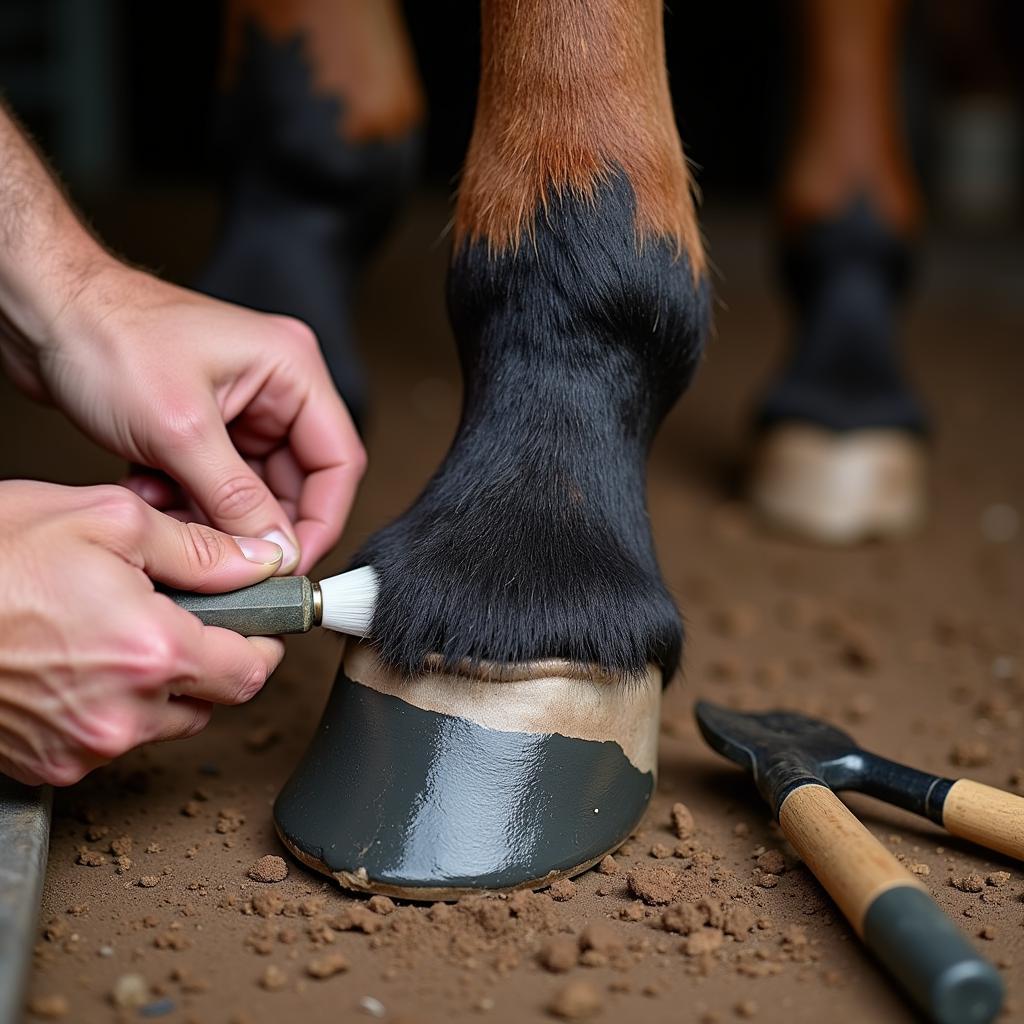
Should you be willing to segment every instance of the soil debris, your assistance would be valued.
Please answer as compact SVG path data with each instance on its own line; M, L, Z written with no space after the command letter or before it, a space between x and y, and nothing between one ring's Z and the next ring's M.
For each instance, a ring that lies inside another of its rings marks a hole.
M722 946L724 939L723 932L717 928L703 927L688 936L684 943L683 950L687 956L694 957L715 952Z
M577 941L573 938L565 936L558 936L547 943L543 948L539 958L542 966L553 973L565 973L577 965L579 958L579 949Z
M950 762L959 767L979 767L989 764L992 759L992 753L990 745L983 739L970 739L956 743L950 753Z
M217 821L215 827L216 834L228 834L236 832L245 824L245 816L240 810L233 808L224 808L217 811Z
M346 957L340 952L332 952L309 962L306 967L306 973L312 978L319 980L324 980L349 969L349 963Z
M627 874L626 878L629 891L649 906L653 906L670 904L678 898L682 885L681 874L675 869L666 865L642 865Z
M370 898L367 905L370 910L378 915L385 916L389 915L396 910L396 905L389 897L377 894Z
M573 981L560 988L548 1005L548 1012L555 1017L567 1020L580 1020L589 1018L598 1014L602 1008L603 1002L600 992L590 983L583 981Z
M260 987L267 991L278 991L284 988L288 983L288 976L281 968L273 964L269 964L264 970L259 979L259 983Z
M571 879L563 878L555 881L547 890L551 899L561 903L570 900L575 896L577 887Z
M110 841L109 847L111 854L117 857L127 857L132 853L134 844L132 837L127 835L122 835Z
M783 874L786 869L786 864L784 856L781 851L774 849L769 849L760 853L756 858L757 867L764 873L777 876Z
M695 828L695 823L693 815L687 806L680 801L672 805L671 815L673 830L678 839L687 839L692 836Z
M688 903L679 903L671 906L662 914L661 919L662 926L666 931L684 935L688 935L702 927L707 923L707 914L699 909L696 905Z
M611 955L619 953L623 948L623 943L615 929L601 921L593 921L584 928L579 937L579 946L584 952L591 951Z
M52 1020L62 1019L70 1013L70 1005L66 997L60 994L50 994L36 997L30 1000L27 1006L28 1012L35 1017Z
M288 876L288 866L285 860L279 856L267 854L260 857L255 863L251 865L247 872L248 877L258 882L265 883L275 883L283 881Z
M949 883L952 887L964 892L973 894L982 892L985 887L985 882L979 874L975 873L970 873L966 875L951 878Z

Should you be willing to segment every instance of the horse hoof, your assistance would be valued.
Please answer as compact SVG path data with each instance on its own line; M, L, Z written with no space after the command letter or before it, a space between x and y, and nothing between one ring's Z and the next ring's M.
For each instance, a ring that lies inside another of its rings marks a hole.
M774 526L807 540L830 545L849 545L873 539L889 539L909 535L923 523L926 511L927 459L922 441L911 433L893 429L861 429L838 433L809 424L787 423L770 429L761 439L755 456L750 495L755 508Z
M587 869L625 841L645 811L654 789L662 677L654 666L640 680L614 678L588 667L554 660L507 666L485 664L452 672L431 668L415 678L401 677L381 664L369 645L350 643L312 745L275 802L275 823L282 841L297 859L350 889L420 900L455 899L472 892L538 889Z

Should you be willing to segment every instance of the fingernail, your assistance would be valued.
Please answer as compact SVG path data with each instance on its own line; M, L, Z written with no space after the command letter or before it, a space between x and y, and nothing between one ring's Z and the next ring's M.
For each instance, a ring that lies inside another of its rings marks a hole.
M283 560L284 554L283 548L280 544L269 539L261 539L245 537L234 537L235 541L246 559L252 562L263 565L275 565Z
M299 562L300 554L296 542L279 530L273 530L264 535L263 539L272 542L280 547L283 553L281 569L286 572L293 571Z

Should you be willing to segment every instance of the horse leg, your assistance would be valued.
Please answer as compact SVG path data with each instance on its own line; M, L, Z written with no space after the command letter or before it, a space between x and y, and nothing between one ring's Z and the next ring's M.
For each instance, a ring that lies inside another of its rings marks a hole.
M298 857L351 887L421 898L451 898L468 890L537 887L584 869L621 843L640 818L653 791L660 693L678 663L683 636L679 615L658 571L645 504L645 456L660 421L688 383L700 356L710 316L705 265L682 148L674 123L665 70L661 0L483 0L482 77L475 126L458 195L447 297L465 383L461 422L444 461L410 510L370 539L354 561L376 568L381 586L369 643L350 645L318 734L275 805L278 832Z
M197 286L212 295L266 311L296 315L315 329L336 384L358 423L365 414L365 384L352 336L351 305L355 274L414 181L423 103L397 0L230 0L227 6L219 138L226 162L226 206L222 234Z
M905 5L902 0L850 4L840 0L804 0L801 87L796 126L782 180L780 211L784 235L783 270L798 320L789 357L761 402L752 501L774 524L820 542L845 543L903 534L920 524L925 506L924 414L904 372L897 345L897 318L908 283L912 239L920 218L919 200L902 127L897 88L897 54Z

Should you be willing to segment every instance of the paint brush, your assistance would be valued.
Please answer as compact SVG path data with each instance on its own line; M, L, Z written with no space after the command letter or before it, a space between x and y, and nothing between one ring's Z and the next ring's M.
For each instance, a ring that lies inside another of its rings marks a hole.
M163 591L181 607L197 616L204 624L230 629L244 636L290 634L307 632L316 626L359 637L367 636L372 620L378 592L377 574L372 567L366 566L315 582L304 576L273 577L251 586L224 593L199 593L167 589Z

